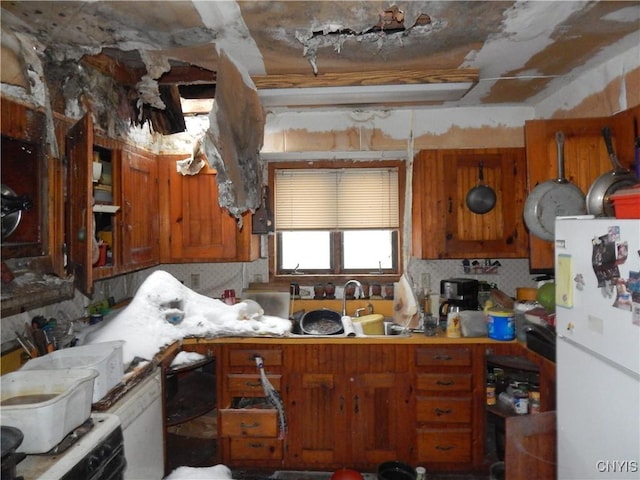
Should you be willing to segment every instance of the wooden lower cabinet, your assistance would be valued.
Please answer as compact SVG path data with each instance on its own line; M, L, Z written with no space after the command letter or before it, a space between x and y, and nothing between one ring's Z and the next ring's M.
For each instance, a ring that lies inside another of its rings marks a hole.
M309 373L292 375L289 393L290 434L287 442L288 452L287 463L296 468L338 468L344 466L366 469L390 459L399 458L409 458L410 444L407 437L408 426L410 419L406 414L411 395L409 374L395 373L359 373L345 374Z
M449 471L478 469L482 457L477 453L478 431L482 430L484 414L484 402L480 403L477 398L483 391L484 377L476 364L482 360L476 357L476 346L455 346L446 347L418 346L415 350L416 406L415 416L416 440L415 463L426 466L429 470Z
M268 374L267 379L274 389L281 391L282 350L242 345L235 348L230 346L221 348L218 381L218 446L223 463L230 466L264 468L276 468L282 464L284 447L280 432L279 412L266 399L255 357L260 357Z
M484 392L484 377L475 373L475 347L436 348L420 345L367 344L359 345L281 343L279 349L263 351L263 345L225 345L222 349L222 378L220 395L219 437L222 462L236 468L275 468L319 470L329 471L344 467L375 473L378 464L391 460L399 460L414 465L423 465L434 471L468 471L481 469L483 458L477 452L483 450L483 424L477 421L484 412L484 396L477 401L475 396ZM234 408L233 402L241 396L263 396L253 364L250 357L254 354L263 354L265 369L271 382L281 395L285 406L287 430L284 440L278 439L278 417L275 409Z

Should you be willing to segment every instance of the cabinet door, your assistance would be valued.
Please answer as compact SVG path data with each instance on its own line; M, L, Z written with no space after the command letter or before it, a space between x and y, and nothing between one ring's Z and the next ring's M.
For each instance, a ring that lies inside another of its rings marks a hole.
M123 270L132 270L156 265L159 261L159 217L157 200L158 196L158 169L156 156L150 153L128 147L124 149L122 161L122 205L123 213L122 252Z
M350 442L347 438L350 434L349 424L351 416L347 406L348 394L343 388L337 375L330 373L295 373L290 376L289 405L288 403L289 434L287 438L288 464L298 467L307 467L311 469L321 469L327 466L339 464L341 460L350 460L345 451Z
M257 258L259 251L258 237L251 235L251 223L249 214L243 216L243 225L240 231L237 220L229 214L227 210L220 207L218 201L218 189L215 178L216 170L206 166L195 175L181 175L176 170L176 156L163 156L160 162L160 195L161 223L160 254L162 262L182 262L249 261Z
M420 152L414 164L413 203L413 241L414 255L421 258L449 258L482 257L517 258L526 257L528 250L528 241L522 216L526 175L524 149L514 148L499 149L429 150ZM465 203L468 192L479 184L479 168L481 163L483 167L483 184L491 187L496 193L496 203L493 209L485 214L474 214Z
M412 430L412 420L408 414L411 395L409 375L398 373L374 373L359 375L347 378L346 384L350 386L349 395L352 422L350 443L351 461L366 466L382 463L390 459L409 458L412 443L409 438Z
M86 295L91 295L93 291L92 254L91 246L93 226L92 197L92 179L90 173L90 169L93 156L93 126L91 115L87 114L68 131L66 138L66 149L69 162L67 181L68 220L67 235L67 246L68 270L75 275L76 283L76 288Z

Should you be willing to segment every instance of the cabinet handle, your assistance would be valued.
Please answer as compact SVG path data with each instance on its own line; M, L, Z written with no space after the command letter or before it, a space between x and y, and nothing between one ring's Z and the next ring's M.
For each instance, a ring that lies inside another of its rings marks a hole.
M436 360L450 361L453 358L449 355L435 355L433 358Z
M248 445L252 448L262 448L265 446L261 443L249 443Z
M344 408L344 397L341 395L339 399L339 409L340 413L342 413Z
M451 412L451 409L444 409L436 408L435 411L437 416L439 416L452 413Z
M452 446L446 446L436 445L435 449L443 451L448 451L453 449L456 447Z
M455 382L451 380L445 381L438 380L436 383L437 385L444 386L449 386L454 385Z
M252 382L249 381L245 382L245 385L249 387L259 387L262 385L258 382Z
M359 413L359 397L356 395L354 398L354 411L356 414Z
M448 197L448 213L451 214L453 209L453 205L452 198L450 197Z
M251 424L247 424L243 422L241 422L240 426L243 428L257 428L260 424L257 422L255 422Z

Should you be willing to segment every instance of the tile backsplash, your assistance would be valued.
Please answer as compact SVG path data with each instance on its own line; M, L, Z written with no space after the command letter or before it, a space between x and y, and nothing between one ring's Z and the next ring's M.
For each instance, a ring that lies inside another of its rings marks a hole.
M77 292L74 299L8 317L2 319L1 339L2 343L15 339L15 330L21 331L25 323L30 321L35 315L42 315L48 318L53 317L61 321L78 319L86 315L86 309L89 304L111 297L117 301L134 296L140 286L151 272L158 270L167 271L188 287L201 294L211 297L220 298L225 289L234 289L239 297L242 289L252 282L268 282L268 259L261 259L249 263L211 263L165 264L149 269L96 282L94 295L90 299ZM461 260L431 260L411 259L406 272L410 281L425 288L429 287L433 293L438 293L441 279L464 277L492 283L509 295L514 297L516 287L536 287L535 275L529 273L528 259L492 259L492 262L499 261L501 265L495 274L465 274ZM343 295L339 285L336 294ZM301 289L305 287L301 281ZM484 262L484 258L477 261ZM306 287L311 291L311 286Z

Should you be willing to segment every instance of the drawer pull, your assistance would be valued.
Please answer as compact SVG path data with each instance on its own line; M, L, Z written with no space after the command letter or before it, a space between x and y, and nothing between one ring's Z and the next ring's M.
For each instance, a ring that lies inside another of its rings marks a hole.
M451 413L451 409L444 409L436 408L435 411L437 416L439 416L449 414Z
M260 426L260 424L259 422L255 422L251 424L247 424L243 422L241 422L240 426L243 428L256 428Z
M437 385L444 386L450 386L455 384L455 382L451 380L444 381L440 380L439 379L436 383Z
M437 445L434 447L438 450L445 451L449 451L455 448L454 446L445 446Z
M245 384L247 387L251 387L254 388L259 387L262 385L258 382L254 382L249 381L245 382Z
M434 355L434 360L439 360L448 361L452 360L452 357L450 355L442 354L440 355Z
M260 443L249 443L248 445L252 448L263 448L264 446L264 444Z

